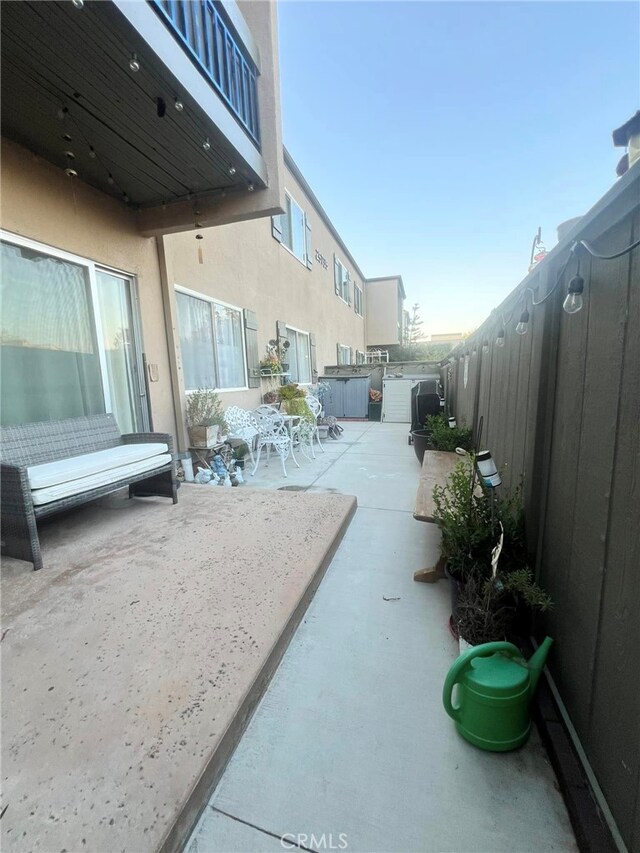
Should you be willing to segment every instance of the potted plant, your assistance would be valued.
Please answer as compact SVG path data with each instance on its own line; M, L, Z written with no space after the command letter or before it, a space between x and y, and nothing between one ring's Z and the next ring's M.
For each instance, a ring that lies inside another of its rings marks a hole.
M443 414L427 416L424 429L412 430L413 447L418 460L422 464L424 454L427 449L434 450L452 452L458 447L468 450L472 450L472 430L464 426L451 428Z
M269 405L273 405L279 403L279 393L275 390L268 390L263 396L263 403Z
M550 596L535 583L531 570L527 566L511 571L499 571L490 578L484 578L480 575L472 575L465 582L458 597L455 627L458 633L461 653L471 646L514 638L514 633L519 633L518 614L529 616L533 611L544 612L552 606Z
M186 421L189 433L190 441L192 447L206 448L214 446L218 440L219 430L226 428L221 402L216 392L208 388L202 388L187 394Z
M312 423L316 422L305 399L306 394L305 390L295 383L290 383L279 388L279 396L286 412L291 415L299 415L302 419Z
M549 596L535 583L528 562L520 488L504 496L478 490L474 456L470 453L455 468L444 487L435 486L433 494L436 514L442 533L441 552L446 561L446 572L450 580L452 597L451 630L465 642L474 645L504 638L526 628L532 611L546 609L552 605Z
M248 445L244 442L236 445L233 449L233 458L235 461L235 467L244 470L245 464L245 458L249 451Z
M260 373L264 376L277 375L283 373L283 367L277 355L268 353L259 363Z

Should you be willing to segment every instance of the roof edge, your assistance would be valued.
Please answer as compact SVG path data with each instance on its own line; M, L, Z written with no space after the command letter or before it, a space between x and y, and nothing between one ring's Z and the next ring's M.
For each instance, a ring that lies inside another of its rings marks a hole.
M364 282L366 277L360 268L324 209L299 168L296 164L287 148L283 144L284 162L286 167L290 170L294 177L298 182L332 235L343 250L347 258L350 260L358 274Z
M403 299L406 299L406 294L403 282L401 275L388 275L386 276L380 276L366 279L366 282L376 282L390 280L395 280L399 281Z

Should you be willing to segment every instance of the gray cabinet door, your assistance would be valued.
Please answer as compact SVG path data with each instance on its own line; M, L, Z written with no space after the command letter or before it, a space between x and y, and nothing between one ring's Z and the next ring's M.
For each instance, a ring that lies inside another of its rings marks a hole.
M330 386L324 400L324 407L325 415L341 418L368 418L370 376L363 377L322 377L322 381Z
M326 394L323 405L324 411L326 416L344 417L344 389L345 381L335 377L323 377L323 381L329 385L329 389Z
M344 417L353 418L364 418L368 417L368 404L370 381L369 377L349 378L344 384Z

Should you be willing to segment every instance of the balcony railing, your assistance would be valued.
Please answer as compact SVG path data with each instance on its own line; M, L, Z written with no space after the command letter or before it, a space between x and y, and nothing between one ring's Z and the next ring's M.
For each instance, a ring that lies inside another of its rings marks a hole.
M231 111L256 145L260 143L256 81L258 73L252 62L246 59L226 24L210 0L150 0L167 25L182 44L200 70L218 91Z

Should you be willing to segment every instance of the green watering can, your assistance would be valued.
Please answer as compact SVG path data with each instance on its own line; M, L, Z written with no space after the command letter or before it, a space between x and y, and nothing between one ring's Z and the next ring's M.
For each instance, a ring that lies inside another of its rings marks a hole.
M516 749L526 742L530 731L529 703L533 696L548 653L553 641L548 636L528 662L523 659L517 647L507 642L492 642L477 646L463 653L454 663L445 680L443 691L443 702L446 712L455 722L458 732L468 741L481 749L500 752ZM454 685L458 685L457 706L451 702Z

